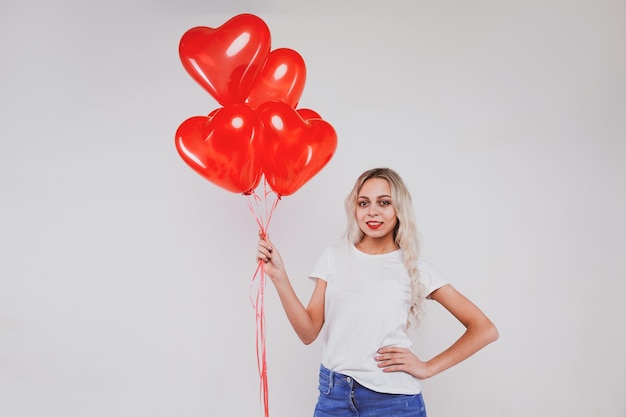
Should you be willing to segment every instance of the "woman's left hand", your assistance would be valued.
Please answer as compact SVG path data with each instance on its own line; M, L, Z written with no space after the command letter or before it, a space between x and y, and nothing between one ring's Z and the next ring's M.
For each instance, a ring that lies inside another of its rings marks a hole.
M432 376L427 363L420 360L410 349L397 347L384 347L377 351L378 355L373 358L378 362L378 367L383 368L383 372L405 372L419 379L425 379Z

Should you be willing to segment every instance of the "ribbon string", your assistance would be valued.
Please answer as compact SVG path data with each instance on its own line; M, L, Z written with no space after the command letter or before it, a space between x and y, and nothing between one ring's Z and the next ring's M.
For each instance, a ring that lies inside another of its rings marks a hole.
M255 338L256 346L257 365L260 381L260 400L263 405L264 417L269 417L269 401L268 382L267 361L266 340L265 317L265 308L264 304L266 279L265 274L265 263L260 260L250 284L250 299L252 306L255 311L256 329L256 334ZM263 197L258 196L254 191L246 196L247 203L250 210L256 221L262 236L265 237L268 235L268 227L280 198L277 194L268 189L267 183L264 181ZM268 197L275 196L274 200L271 205L268 205Z

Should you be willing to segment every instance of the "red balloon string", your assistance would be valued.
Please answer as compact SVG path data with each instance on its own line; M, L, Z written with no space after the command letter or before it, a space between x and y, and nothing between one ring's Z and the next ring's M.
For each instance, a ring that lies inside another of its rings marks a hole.
M256 325L256 350L258 371L260 380L260 399L263 405L264 413L264 417L269 417L269 402L267 365L266 348L265 325L264 296L265 284L264 263L260 262L252 282L256 280L257 275L260 275L255 298L251 300L255 311Z
M246 195L248 207L255 218L258 226L264 236L266 236L273 214L280 199L280 197L273 191L269 187L266 180L264 178L263 195L261 198L254 190L251 193ZM274 201L269 208L267 203L270 196L275 196Z
M250 297L251 303L255 311L256 327L256 350L258 371L260 379L260 398L263 405L264 413L264 417L269 417L269 402L266 345L265 312L264 300L265 292L265 266L264 262L260 261L256 269L250 284ZM262 199L254 191L246 196L249 209L255 218L258 225L263 236L267 236L268 228L273 214L280 199L274 192L268 189L267 182L264 182L264 190ZM268 199L271 195L275 195L277 197L268 209Z

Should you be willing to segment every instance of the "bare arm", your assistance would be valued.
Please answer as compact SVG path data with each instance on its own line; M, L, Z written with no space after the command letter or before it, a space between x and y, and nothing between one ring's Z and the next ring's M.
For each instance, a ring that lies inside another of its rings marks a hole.
M298 297L293 288L286 272L281 256L272 243L267 239L261 238L258 243L257 262L264 262L264 271L271 279L276 289L288 319L298 336L304 344L310 344L316 339L320 332L324 322L324 305L326 284L325 280L317 279L315 288L307 307L305 307Z
M450 347L428 361L421 361L408 349L390 347L381 349L376 359L385 372L404 371L420 379L425 379L435 375L461 362L498 338L498 332L495 326L480 309L449 284L433 292L430 297L438 302L463 324L466 329L462 336L454 343Z

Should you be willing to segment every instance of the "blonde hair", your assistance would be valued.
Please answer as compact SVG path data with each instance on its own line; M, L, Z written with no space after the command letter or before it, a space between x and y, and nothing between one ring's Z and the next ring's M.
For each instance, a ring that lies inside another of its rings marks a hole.
M408 325L418 324L421 315L424 296L418 268L419 242L411 196L401 177L394 170L387 168L377 168L366 171L360 175L351 191L345 199L345 207L347 218L347 225L345 236L350 243L357 244L363 239L365 235L358 225L356 217L356 210L358 195L364 183L371 178L383 178L389 183L391 190L392 202L398 221L393 232L393 238L398 247L402 249L403 257L403 262L407 269L411 286L411 303L408 316Z

